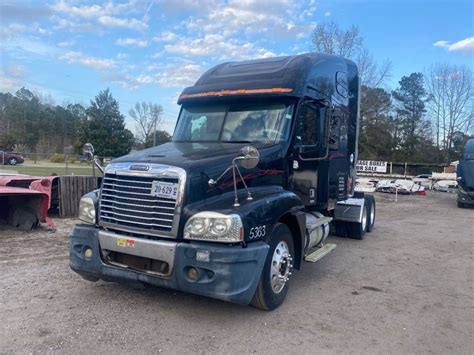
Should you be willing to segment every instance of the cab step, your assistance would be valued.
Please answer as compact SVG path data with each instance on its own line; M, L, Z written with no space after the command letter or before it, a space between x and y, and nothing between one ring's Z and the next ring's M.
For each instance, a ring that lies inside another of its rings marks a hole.
M317 249L313 252L312 253L305 256L305 261L310 262L317 262L329 253L336 248L337 244L327 243L321 247Z

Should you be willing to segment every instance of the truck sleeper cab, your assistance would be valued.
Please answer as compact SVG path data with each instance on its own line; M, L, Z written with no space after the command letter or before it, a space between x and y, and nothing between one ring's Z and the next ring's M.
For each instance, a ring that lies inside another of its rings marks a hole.
M84 223L75 226L70 235L70 267L86 279L152 284L270 310L279 306L285 300L293 270L300 269L304 261L316 262L336 247L326 242L331 225L338 235L360 239L373 229L375 221L375 202L372 196L354 194L359 116L359 79L354 62L334 56L311 53L295 56L225 63L212 68L202 75L194 85L185 89L178 99L181 109L171 142L113 160L105 169L101 188L84 196L80 206L80 218Z

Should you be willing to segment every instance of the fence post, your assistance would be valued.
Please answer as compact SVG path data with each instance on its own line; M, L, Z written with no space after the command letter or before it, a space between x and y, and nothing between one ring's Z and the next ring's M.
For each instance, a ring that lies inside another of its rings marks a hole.
M407 162L405 162L404 169L404 176L406 179L407 173Z
M390 162L390 175L393 175L393 162Z

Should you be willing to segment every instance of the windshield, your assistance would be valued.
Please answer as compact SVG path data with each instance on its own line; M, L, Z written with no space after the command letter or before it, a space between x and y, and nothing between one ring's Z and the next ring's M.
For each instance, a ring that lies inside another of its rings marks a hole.
M173 137L173 141L180 142L202 142L249 143L255 142L262 143L279 143L288 139L293 109L294 105L282 103L238 103L240 104L183 107Z

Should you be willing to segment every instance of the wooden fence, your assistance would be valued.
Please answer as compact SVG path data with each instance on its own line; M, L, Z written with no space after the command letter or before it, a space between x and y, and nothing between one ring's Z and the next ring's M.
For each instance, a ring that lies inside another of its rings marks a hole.
M61 176L59 186L59 213L60 217L76 217L78 214L79 204L81 197L85 194L98 188L98 178L91 176Z

